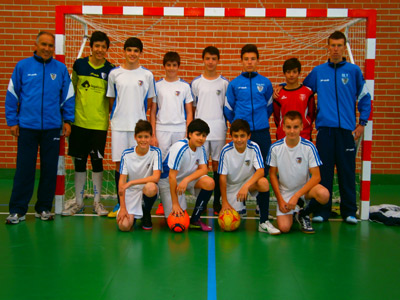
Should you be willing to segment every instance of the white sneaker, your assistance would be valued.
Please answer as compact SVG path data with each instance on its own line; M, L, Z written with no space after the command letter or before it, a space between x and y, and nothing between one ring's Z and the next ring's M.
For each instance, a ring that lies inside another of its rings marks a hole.
M84 204L82 203L83 204L79 206L74 198L65 202L64 209L61 213L62 216L71 216L77 213L82 212L84 208Z
M102 203L98 202L94 202L93 205L93 212L100 216L104 216L108 215L109 211L105 209Z
M260 223L258 228L259 232L269 233L271 235L279 235L281 233L279 229L275 228L268 220L263 223Z

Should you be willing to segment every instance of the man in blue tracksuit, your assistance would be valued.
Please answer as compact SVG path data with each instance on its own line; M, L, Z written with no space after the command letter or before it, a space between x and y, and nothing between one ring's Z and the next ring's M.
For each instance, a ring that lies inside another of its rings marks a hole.
M53 220L51 212L52 202L55 194L61 127L63 135L68 136L71 130L70 123L74 121L74 115L75 103L74 92L66 66L52 58L54 53L55 39L53 34L46 32L40 32L36 38L34 56L18 62L13 72L7 91L5 103L7 124L10 128L11 134L18 138L17 164L12 193L9 204L10 214L6 220L6 224L16 224L24 220L33 191L34 187L36 163L38 148L40 148L40 178L35 209L37 218L44 220Z
M252 44L247 44L241 50L241 60L243 67L243 72L229 83L226 94L226 100L224 108L224 114L230 123L237 119L241 119L245 120L249 123L251 132L250 140L254 141L259 145L264 162L264 165L271 145L271 139L269 129L269 118L273 111L273 101L272 97L273 91L272 85L269 79L257 73L257 66L259 62L259 53L257 47ZM272 234L278 234L281 232L273 226L269 221L260 219L260 226L265 227L263 231ZM268 194L268 201L264 201L260 210L266 211L266 216L268 216L269 204L269 191ZM268 174L268 167L265 165L265 174Z
M357 209L356 202L355 179L355 158L356 152L354 140L360 138L363 133L371 111L371 97L368 91L360 67L347 62L343 57L346 47L346 37L341 31L335 31L328 39L328 48L329 58L328 62L314 68L304 81L304 85L309 87L318 94L316 125L318 131L316 145L323 164L320 168L321 176L321 184L329 190L331 196L329 203L319 209L313 219L314 222L320 222L327 221L330 215L332 203L332 188L335 164L337 169L341 202L340 207L342 218L348 223L356 225L357 221L355 217ZM356 106L359 111L359 123L356 127Z

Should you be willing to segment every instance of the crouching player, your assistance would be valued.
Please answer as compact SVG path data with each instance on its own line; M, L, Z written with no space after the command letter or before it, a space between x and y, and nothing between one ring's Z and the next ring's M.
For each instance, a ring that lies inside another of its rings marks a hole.
M235 209L241 215L246 215L246 210L245 203L249 193L253 196L256 196L257 202L260 208L260 221L258 229L261 232L265 232L275 236L281 232L273 226L268 220L269 190L269 185L268 181L264 176L264 164L261 152L259 146L254 142L250 141L250 127L248 122L242 119L237 119L231 124L230 133L233 141L225 145L221 152L218 169L220 184L222 203L222 211Z
M212 178L207 176L208 170L208 163L205 150L203 146L210 131L209 127L206 122L200 119L195 119L189 125L187 129L187 138L174 143L171 147L163 165L163 173L160 182L160 194L164 209L166 219L171 212L177 215L182 215L187 208L185 193L187 191L194 195L198 195L193 213L191 217L189 228L204 231L212 231L211 227L203 223L200 219L201 212L205 209L214 189L214 182Z
M159 148L150 146L153 132L149 121L139 120L135 127L134 135L137 145L124 151L121 158L119 186L120 206L117 216L117 222L118 226L121 231L130 231L134 224L135 219L142 219L142 228L146 230L152 229L151 212L152 207L157 197L158 191L157 184L160 178L162 167L161 152ZM145 205L142 208L142 199Z
M285 138L279 140L272 145L267 159L267 163L270 167L269 175L272 187L277 199L278 204L277 209L277 219L278 227L281 232L289 232L293 222L293 213L298 211L296 217L301 229L305 233L314 233L309 216L315 209L318 201L321 204L326 204L329 199L329 193L327 189L319 184L320 180L320 174L319 167L322 163L315 147L311 142L301 137L299 133L303 130L302 117L300 113L296 111L289 111L284 115L283 122L283 131L287 134ZM300 210L296 207L299 201L303 197L310 200L305 208Z

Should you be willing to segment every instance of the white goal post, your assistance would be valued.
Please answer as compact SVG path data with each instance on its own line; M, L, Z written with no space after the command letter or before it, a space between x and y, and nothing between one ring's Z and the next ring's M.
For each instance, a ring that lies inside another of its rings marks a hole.
M94 30L104 31L112 39L108 59L118 66L122 62L122 51L124 41L131 36L139 37L144 43L144 50L141 61L144 66L152 71L156 79L163 77L162 58L167 51L176 51L181 55L182 63L179 75L188 82L203 72L201 53L206 46L213 45L221 50L221 60L219 69L226 78L233 79L240 73L240 49L244 44L253 43L258 46L260 53L260 61L259 72L267 77L275 84L283 82L282 63L290 57L298 57L302 64L302 73L307 75L313 67L326 61L327 57L326 45L328 36L335 30L342 30L349 39L347 58L360 66L363 71L372 99L374 94L374 74L376 35L376 11L359 9L310 9L218 8L146 7L66 6L56 6L56 59L65 63L70 71L75 58L90 54L87 39ZM361 219L368 219L369 213L371 168L372 118L371 114L361 145L360 163L356 164L360 175L360 199ZM56 213L61 213L65 192L65 170L72 170L71 160L65 157L65 143L61 143L59 170L59 179L56 198ZM110 167L105 166L105 170L114 168L106 152L105 162L110 161ZM270 134L274 138L274 130Z

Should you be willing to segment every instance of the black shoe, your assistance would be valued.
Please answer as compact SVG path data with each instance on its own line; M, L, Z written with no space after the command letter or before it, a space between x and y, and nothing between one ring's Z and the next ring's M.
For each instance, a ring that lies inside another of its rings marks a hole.
M152 228L151 214L152 213L148 212L143 211L143 215L142 222L141 224L143 229L146 230L151 230Z
M315 232L311 224L311 221L308 215L303 215L302 210L300 212L296 214L296 219L300 226L300 230L304 233L315 233Z
M219 202L214 202L213 207L214 211L214 215L219 215L219 213L221 210L222 206L220 202L218 201Z

